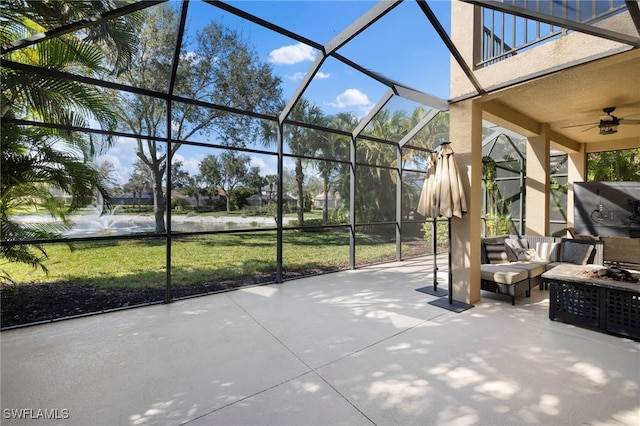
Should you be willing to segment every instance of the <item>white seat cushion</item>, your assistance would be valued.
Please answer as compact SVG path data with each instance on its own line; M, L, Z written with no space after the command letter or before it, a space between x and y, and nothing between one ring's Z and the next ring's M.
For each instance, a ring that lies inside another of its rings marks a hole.
M503 284L513 284L528 279L528 271L524 269L507 266L504 264L481 264L481 279Z
M510 262L507 266L520 269L527 271L529 278L538 276L546 271L545 265L549 262L539 261L519 261L515 262Z

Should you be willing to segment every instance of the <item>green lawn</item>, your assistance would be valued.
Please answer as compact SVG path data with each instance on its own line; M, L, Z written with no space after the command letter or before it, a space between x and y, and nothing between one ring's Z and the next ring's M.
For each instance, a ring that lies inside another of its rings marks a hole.
M75 243L73 251L65 244L50 244L45 246L49 257L45 263L49 271L49 275L23 264L7 263L0 266L12 277L17 284L69 282L86 284L103 288L144 288L163 287L165 283L166 248L164 240ZM195 285L230 280L240 280L254 276L273 277L276 270L276 232L222 234L174 239L172 246L172 283L176 285ZM347 268L349 259L349 237L347 232L285 232L283 247L283 272L304 274L319 270L334 270ZM395 259L395 242L388 239L382 241L372 235L357 235L357 247L356 256L358 265ZM407 253L416 247L403 246L403 252Z

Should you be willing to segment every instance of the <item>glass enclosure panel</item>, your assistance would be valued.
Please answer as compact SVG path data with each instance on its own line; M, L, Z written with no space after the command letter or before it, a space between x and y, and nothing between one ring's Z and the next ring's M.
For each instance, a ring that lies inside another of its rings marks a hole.
M496 162L496 179L500 179L513 178L519 179L521 173L524 169L524 164L520 159L516 159L511 161L502 161Z
M350 164L324 160L304 160L303 165L304 180L303 187L303 195L305 203L309 202L309 211L304 211L305 226L313 226L323 224L343 224L349 221L348 205L350 181ZM284 189L297 199L297 190L285 184ZM289 172L295 175L295 169Z
M359 138L356 141L356 162L360 164L374 165L392 167L397 165L397 158L399 149L397 144L385 143Z
M347 227L334 229L325 228L318 230L300 232L294 231L284 231L283 236L283 274L286 279L290 279L348 269L349 263L350 234Z
M520 205L519 203L522 195L519 181L512 181L501 181L497 182L498 188L498 195L497 200L502 203L512 218L520 218Z
M355 214L357 223L392 222L396 221L396 194L397 192L395 182L397 178L397 171L392 169L364 166L359 165L356 169L356 197Z
M285 136L284 151L287 154L308 156L346 162L350 161L350 156L351 136L337 133L306 128L292 124L283 124L283 132Z
M298 33L302 36L316 40L324 44L329 41L361 16L374 5L376 1L334 2L288 2L283 6L281 0L265 0L257 1L236 0L227 2L235 7L267 20L279 26Z
M504 135L500 135L492 146L491 151L487 154L497 162L504 161L512 161L520 158L524 158L524 142L522 143L515 141Z
M568 172L568 156L565 154L561 155L550 156L550 171L551 175L557 174L562 175L566 175Z
M398 96L393 96L385 105L381 110L377 112L361 134L372 137L389 141L398 142L412 129L417 125L423 117L424 107L417 103L402 98Z
M103 78L122 84L163 93L167 93L169 89L169 84L174 58L176 42L178 37L179 23L182 2L168 2L152 6L140 11L142 25L138 33L139 42L137 47L134 51L132 62L135 66L131 67L121 74L113 73L106 74ZM82 31L79 36L83 38ZM107 47L111 50L112 46Z
M244 232L242 233L226 233L211 235L192 236L183 238L173 238L172 243L171 276L173 297L178 298L187 297L193 295L224 291L250 285L276 282L276 232Z
M61 243L42 245L48 256L42 263L48 270L48 274L27 264L11 262L3 264L3 269L15 282L11 292L3 292L2 309L2 327L8 327L15 324L23 324L150 303L163 301L165 297L166 247L164 239L143 240L75 242L72 250L68 245Z
M434 149L438 147L441 142L449 140L449 116L448 112L440 112L434 117L405 144L406 146L429 149ZM430 109L423 107L418 107L413 114L418 116L411 120L419 123L430 111Z
M349 161L351 137L292 124L283 124L284 148L284 152L288 154L312 157L325 158L336 160Z
M439 218L435 220L435 226L433 218L426 218L421 227L421 232L423 233L424 245L426 251L425 254L433 255L433 231L435 227L436 241L435 239L436 246L435 248L436 254L446 253L448 249L448 220L443 218Z
M180 102L172 102L172 118L174 125L172 129L172 136L173 140L191 141L196 143L255 149L276 152L277 148L276 138L277 124L273 121L256 118L246 115L227 112L219 109L206 107Z
M172 230L178 232L207 232L220 230L275 227L277 210L275 201L277 194L278 178L276 174L278 156L231 149L216 149L181 144L180 149L174 157L174 163L172 167Z
M550 221L557 221L566 223L567 219L567 200L568 178L565 176L559 176L553 177L551 179L550 202Z
M243 110L277 116L282 112L283 103L282 98L284 85L295 87L290 80L285 83L285 73L303 73L319 52L314 48L279 34L245 19L226 12L221 9L202 2L189 2L188 17L188 35L183 42L176 79L175 94L180 96Z
M364 67L409 87L444 98L449 98L449 81L448 68L450 53L443 43L429 43L430 40L440 40L432 26L424 24L425 15L416 2L402 2L340 49L340 54L358 63ZM429 7L436 13L444 17L440 20L444 26L448 27L450 22L450 5L446 2L430 2ZM422 40L426 42L412 44L411 55L414 66L406 67L406 51L398 46L407 45L407 40ZM426 79L423 71L435 66L441 67L445 64L443 73L432 74ZM370 54L373 50L379 54Z
M285 168L283 178L283 189L285 201L283 208L285 212L285 221L297 220L291 226L312 226L328 224L348 223L349 217L348 205L350 185L349 174L350 165L346 163L341 163L324 160L309 160L296 157L286 157L285 162ZM302 214L303 223L299 223L299 199L303 199Z
M417 212L418 205L421 193L423 189L423 185L425 177L425 173L413 171L402 171L402 216L403 220L413 220L423 218Z
M370 225L356 226L356 267L391 261L396 259L396 224L378 224Z
M50 184L48 192L56 203L64 209L69 209L73 206L74 210L67 213L68 224L64 225L61 220L52 218L48 213L34 202L22 202L19 208L9 212L9 217L17 223L53 231L58 235L48 234L38 236L32 235L26 239L49 238L68 238L125 235L154 232L155 228L153 216L154 192L154 176L151 170L136 157L136 142L129 138L115 137L110 148L92 162L92 167L104 177L103 185L110 194L113 205L110 208L98 191L86 200L75 199L61 189ZM149 151L145 145L153 145L158 153L164 152L166 144L152 141L143 141L145 157L149 155ZM83 162L83 158L76 158L76 162ZM67 155L73 151L64 151Z
M402 170L425 171L428 169L429 165L428 161L431 154L431 152L420 149L412 149L405 146L402 150Z
M370 77L332 57L328 57L321 66L318 72L305 90L303 97L298 100L294 106L288 119L310 124L323 124L332 129L351 131L355 129L361 119L365 117L378 100L387 92L388 88ZM332 117L339 117L339 119L328 119Z
M116 130L135 135L160 138L165 138L167 135L167 106L166 101L154 97L127 92L109 89L103 89L103 93L113 102L120 119L117 122Z
M427 222L419 221L404 220L401 224L401 233L402 243L401 247L402 259L417 257L426 255L432 253L432 241L426 239L425 234L427 230L426 228L431 229L431 222L429 219Z
M485 224L486 236L501 235L505 233L519 233L518 228L515 222L519 222L521 216L520 199L521 197L519 181L508 180L494 182L493 190L487 191L486 197Z

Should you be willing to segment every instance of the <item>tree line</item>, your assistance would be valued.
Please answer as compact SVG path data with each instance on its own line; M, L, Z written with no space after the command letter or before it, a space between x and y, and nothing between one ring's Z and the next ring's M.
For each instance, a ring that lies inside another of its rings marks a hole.
M3 242L30 241L26 244L2 244L0 257L45 269L46 250L37 240L58 238L68 225L67 214L90 203L98 193L105 200L104 209L112 208L109 169L96 164L99 158L116 144L116 137L70 131L52 126L24 126L18 119L78 128L98 126L105 130L136 135L135 148L139 174L148 177L154 198L155 231L164 234L167 203L163 188L167 167L172 167L184 191L196 190L198 184L181 177L176 154L186 140L213 139L217 146L228 147L220 156L209 156L201 163L200 184L210 189L217 186L230 193L240 184L257 187L259 171L248 167L242 148L276 145L278 135L276 123L229 112L235 109L277 117L286 103L282 96L282 81L259 55L241 32L213 21L197 31L185 31L174 81L171 79L180 13L170 1L91 26L11 50L2 56L2 60L116 82L165 94L171 86L174 94L199 103L172 102L170 118L166 99L92 86L72 79L60 79L46 73L36 73L2 66L0 217ZM349 201L351 165L334 159L348 159L351 141L344 133L314 130L320 128L351 132L359 119L349 112L328 116L310 101L302 97L290 112L289 119L309 124L313 127L284 125L282 137L294 158L293 182L299 225L304 222L305 163L313 163L326 200L330 189ZM421 121L427 111L420 106L411 112L382 110L362 134L372 138L356 140L357 166L355 206L343 205L354 210L358 222L395 221L397 170L403 166L397 161L397 146L377 141L398 141ZM37 2L22 0L4 0L0 5L4 25L0 34L3 47L79 20L88 20L121 6L121 0L100 0L85 2ZM448 135L448 115L438 115L416 139L415 144L427 148ZM13 220L14 215L36 208L60 219L62 224L20 224ZM403 149L402 161L418 163L425 152ZM73 197L70 205L62 202L52 190L63 191ZM221 105L229 109L205 108L204 104ZM323 219L328 221L328 210L323 210ZM171 144L160 142L170 136Z
M167 205L163 189L163 178L170 164L180 177L175 155L183 143L168 144L156 141L167 135L167 101L153 97L104 89L72 80L2 67L2 173L0 211L3 241L29 241L58 238L68 226L67 213L90 203L97 193L105 200L104 209L111 208L109 167L101 167L95 162L114 145L115 137L83 134L53 127L20 125L10 119L21 119L77 127L99 126L108 131L122 131L136 135L137 173L149 178L154 197L154 212L157 232L165 232L164 215ZM174 82L170 82L179 13L170 3L152 7L86 28L82 31L44 40L4 54L3 60L109 80L164 93L174 83L174 93L186 98L242 110L277 116L284 106L280 78L275 76L270 65L262 61L240 32L214 22L193 33L186 30ZM186 103L173 102L170 120L171 141L186 141L194 137L210 137L221 145L236 149L260 144L275 145L277 138L275 123L260 123L248 116ZM9 0L0 4L4 23L1 34L3 46L79 20L89 19L120 6L120 1L67 2L62 9L56 3ZM332 185L343 194L348 194L348 185L342 177L348 166L329 160L340 151L346 156L350 141L342 135L286 125L284 139L295 156L295 180L299 224L304 221L304 156L317 156L327 159L316 161L326 194ZM200 175L209 189L218 186L231 193L248 164L245 156L229 149L219 157L209 156L202 162ZM290 119L350 131L357 119L349 113L326 118L320 108L302 98L291 112ZM2 245L1 256L10 261L22 261L45 270L46 249L36 242L22 245ZM38 224L22 225L12 220L13 216L31 208L44 210L61 220L61 225ZM398 125L407 130L417 118L396 113L389 123L379 123L369 132L374 137L387 138L386 132L400 132L385 126ZM359 146L364 158L375 164L381 154L373 143ZM369 180L394 180L392 175L371 167ZM53 195L53 189L69 194L73 200L69 206ZM258 170L250 169L243 178L244 184L257 185L246 181L258 178ZM382 194L370 194L381 205L395 205ZM175 182L187 191L196 184L188 180ZM360 184L362 192L366 191L366 178Z

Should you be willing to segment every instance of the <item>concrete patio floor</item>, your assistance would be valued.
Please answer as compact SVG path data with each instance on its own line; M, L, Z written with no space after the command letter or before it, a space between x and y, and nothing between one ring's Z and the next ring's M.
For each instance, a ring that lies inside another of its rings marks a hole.
M640 425L640 343L548 320L548 291L534 290L531 298L518 298L514 307L508 298L482 292L483 302L460 314L427 304L436 298L414 290L431 284L431 257L325 275L147 307L1 332L1 425L272 425L475 425L580 425ZM15 419L19 414L32 419ZM439 281L446 289L446 278Z

